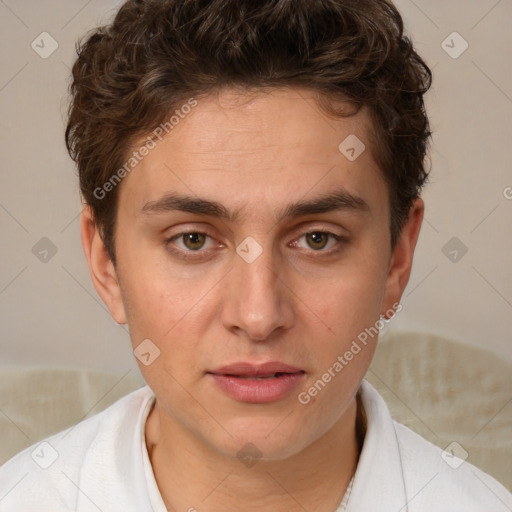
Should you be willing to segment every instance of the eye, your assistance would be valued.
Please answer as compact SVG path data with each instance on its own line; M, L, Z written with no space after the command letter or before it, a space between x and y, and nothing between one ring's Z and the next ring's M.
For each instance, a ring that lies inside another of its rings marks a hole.
M204 248L208 240L212 241L211 237L204 233L198 232L189 232L187 233L181 233L170 238L167 242L175 244L181 250L189 252L193 251L197 252Z
M329 232L313 231L314 232L309 232L301 236L296 244L300 247L314 249L312 250L316 251L328 252L328 250L334 247L341 241L342 237ZM301 245L299 241L304 239L307 246Z

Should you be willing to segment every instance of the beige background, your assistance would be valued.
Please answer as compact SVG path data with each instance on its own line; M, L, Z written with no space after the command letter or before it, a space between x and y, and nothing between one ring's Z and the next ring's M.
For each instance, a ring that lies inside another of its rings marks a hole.
M1 171L0 204L0 364L4 366L35 365L86 368L124 372L136 368L125 328L114 323L92 287L80 245L78 216L80 208L76 174L64 146L63 138L69 69L74 59L75 39L95 25L107 20L119 2L104 0L56 0L41 2L34 0L4 0L0 2L1 49L0 53ZM411 279L403 298L404 310L394 319L390 329L434 332L469 344L483 346L512 361L512 189L512 168L510 160L512 104L511 33L512 3L508 0L421 0L397 0L409 33L434 73L434 86L428 97L427 104L434 132L431 182L425 190L426 220L422 229ZM56 51L45 60L30 47L46 31L59 43ZM31 250L42 237L50 239L58 251L46 263L39 260ZM456 236L469 250L454 263L443 252L444 245ZM462 39L450 35L456 30L470 46L455 60L441 46L446 39L452 53L461 50Z

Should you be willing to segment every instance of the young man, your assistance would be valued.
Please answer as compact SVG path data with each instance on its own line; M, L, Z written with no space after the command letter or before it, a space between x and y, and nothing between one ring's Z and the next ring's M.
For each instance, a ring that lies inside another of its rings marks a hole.
M0 511L213 511L494 512L512 510L512 496L497 482L468 463L454 470L441 459L441 450L392 420L383 399L364 379L374 351L378 329L401 308L400 299L407 284L423 215L420 191L427 177L423 162L430 133L422 99L430 84L430 72L403 34L402 19L391 3L383 0L128 0L110 26L96 30L81 47L73 70L72 99L66 141L79 170L83 197L82 240L94 285L117 322L128 323L133 349L148 386L134 392L101 413L47 440L44 449L56 451L58 458L44 470L31 459L32 448L21 453L0 469Z

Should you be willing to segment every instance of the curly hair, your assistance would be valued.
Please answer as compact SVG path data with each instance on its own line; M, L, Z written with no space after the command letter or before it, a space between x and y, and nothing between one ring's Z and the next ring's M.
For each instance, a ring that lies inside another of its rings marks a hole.
M432 82L432 72L414 49L411 40L405 35L402 17L389 0L128 0L119 9L111 24L94 29L77 44L77 59L72 68L71 97L65 136L68 152L77 165L82 198L91 208L109 255L115 264L115 222L120 187L112 187L106 199L93 192L108 181L123 164L133 143L162 123L171 111L192 97L203 97L227 87L241 87L249 89L284 87L304 87L314 92L322 109L334 116L348 116L366 105L372 122L372 155L384 176L389 192L391 248L395 246L411 207L428 178L425 159L431 134L423 99ZM337 109L335 99L348 100L357 107L350 112Z

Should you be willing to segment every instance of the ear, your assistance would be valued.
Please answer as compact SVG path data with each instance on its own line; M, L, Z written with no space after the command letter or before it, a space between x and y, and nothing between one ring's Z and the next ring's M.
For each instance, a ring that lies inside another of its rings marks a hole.
M115 267L110 258L107 251L95 222L91 207L86 205L83 210L81 216L81 235L82 243L85 254L94 286L99 295L108 308L112 316L117 323L122 324L126 324L126 317L120 288Z
M386 316L385 311L392 309L394 304L399 303L410 276L412 265L414 252L418 238L424 214L424 204L422 198L417 198L413 203L410 210L408 219L403 227L398 240L391 256L385 289L385 297L383 303L383 315Z

